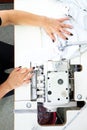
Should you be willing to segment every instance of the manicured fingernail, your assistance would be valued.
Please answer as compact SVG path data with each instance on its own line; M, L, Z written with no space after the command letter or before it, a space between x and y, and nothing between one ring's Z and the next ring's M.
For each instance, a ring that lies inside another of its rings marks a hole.
M52 42L55 42L53 38Z
M35 69L35 67L32 68Z
M17 67L19 68L23 67L21 66Z
M72 35L74 34L70 33L71 36L74 36Z

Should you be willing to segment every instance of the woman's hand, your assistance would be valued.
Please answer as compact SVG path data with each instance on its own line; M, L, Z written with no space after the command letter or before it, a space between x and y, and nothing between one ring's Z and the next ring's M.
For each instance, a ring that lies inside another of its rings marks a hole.
M71 29L72 27L71 25L63 23L68 20L69 20L69 17L62 18L58 19L50 18L43 16L41 16L27 12L23 11L13 10L3 10L5 11L0 11L0 17L2 18L1 22L2 20L1 24L2 22L2 26L11 25L9 24L18 25L28 25L35 26L39 26L45 29L46 33L49 35L52 40L53 41L57 40L55 39L55 35L54 34L58 35L60 37L65 40L68 40L66 36L64 35L72 35L68 30L67 32L67 28Z
M67 31L67 28L72 29L72 26L68 24L63 23L68 20L70 19L67 17L66 18L54 19L45 17L44 19L43 26L43 27L52 40L53 41L57 40L56 39L54 34L58 35L60 37L65 40L67 40L69 39L65 36L67 35L71 35L72 37L73 34L71 32Z
M9 90L10 92L13 88L14 89L24 84L26 84L30 82L33 75L33 68L28 68L30 69L24 68L23 68L17 67L19 68L15 68L10 74L8 78L5 82L5 85L6 83Z
M0 99L6 94L10 91L16 88L22 86L20 85L26 84L30 82L33 75L33 68L28 68L30 69L24 68L22 68L18 67L14 69L10 74L6 81L0 85Z

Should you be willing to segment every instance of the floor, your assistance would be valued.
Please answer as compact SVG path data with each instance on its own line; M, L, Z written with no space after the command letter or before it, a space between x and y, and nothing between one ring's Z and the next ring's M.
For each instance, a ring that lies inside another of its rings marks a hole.
M0 130L14 130L14 96L12 95L13 96L6 97L0 100ZM0 27L0 40L8 43L9 44L14 44L14 32L13 34L14 30L13 26L9 26L7 27ZM11 9L13 8L13 4L0 4L0 10L7 9Z

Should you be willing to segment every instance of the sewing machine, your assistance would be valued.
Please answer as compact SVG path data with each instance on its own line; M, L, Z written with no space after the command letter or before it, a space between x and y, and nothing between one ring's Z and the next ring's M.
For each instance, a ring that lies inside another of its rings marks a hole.
M58 18L68 16L70 20L66 22L73 25L73 29L69 31L73 32L73 36L68 36L68 41L63 40L57 36L55 36L57 40L53 43L49 36L45 32L42 28L29 26L15 26L15 66L30 67L35 67L34 71L34 75L31 82L27 85L23 85L15 90L14 109L14 129L17 130L21 129L22 130L77 130L75 129L82 130L87 130L87 122L86 124L87 116L87 76L86 78L87 72L87 28L87 9L82 7L83 3L80 7L80 2L75 0L69 3L68 4L69 0L64 1L52 0L15 0L14 4L14 8L18 10L23 10L40 15L44 15L49 17ZM53 126L52 124L46 125L40 125L38 122L38 103L40 103L46 108L47 112L56 112L58 120Z

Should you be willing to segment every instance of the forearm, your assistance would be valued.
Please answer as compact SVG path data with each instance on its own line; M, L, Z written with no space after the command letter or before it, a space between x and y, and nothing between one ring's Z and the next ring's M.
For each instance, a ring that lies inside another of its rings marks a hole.
M72 26L68 24L63 23L67 20L69 20L69 18L68 17L64 18L57 19L49 18L45 16L41 16L27 12L16 10L6 10L4 11L0 11L1 22L1 26L10 25L10 24L15 25L26 25L37 26L42 27L45 31L50 37L53 40L51 41L55 41L56 39L55 35L54 34L58 35L60 37L65 40L69 40L68 39L65 35L70 35L72 36L71 32L68 31L67 28L72 29Z
M30 13L24 11L12 10L7 10L3 11L0 11L0 16L2 20L2 26L3 26L11 24L18 25L27 25L38 26L42 26L44 22L45 17L43 16L41 16Z
M1 84L0 87L0 99L10 91L11 91L9 88L8 84L5 82Z

